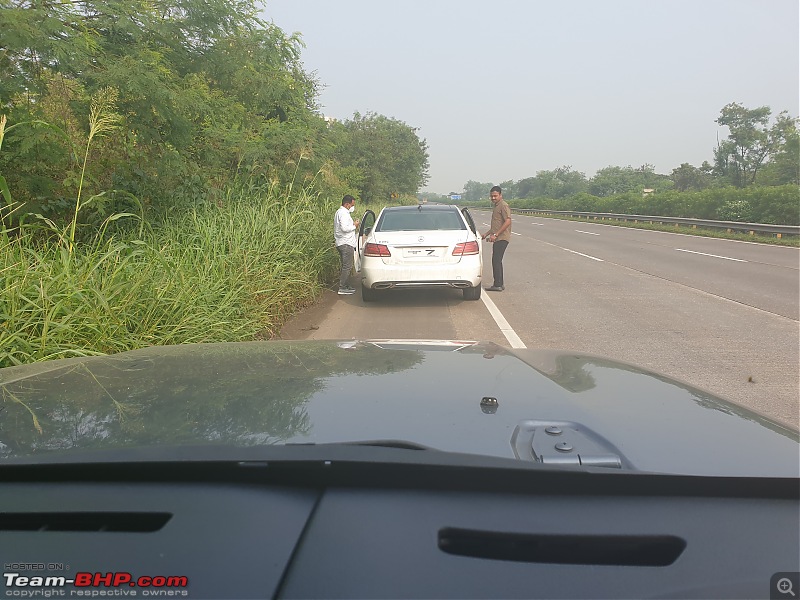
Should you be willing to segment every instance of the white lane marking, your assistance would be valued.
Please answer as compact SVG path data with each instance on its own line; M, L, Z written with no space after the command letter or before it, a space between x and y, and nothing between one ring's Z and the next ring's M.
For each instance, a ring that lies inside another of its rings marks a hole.
M674 250L678 251L696 254L711 257L723 259L733 261L746 263L748 261L741 259L734 258L695 251L677 248Z
M542 223L532 222L528 224L530 224L538 226L543 226L543 224ZM487 226L490 224L483 222L485 223L482 223L483 226ZM519 234L512 231L512 233L513 233L517 235L521 235L523 234ZM600 235L598 234L593 234L596 235Z
M522 234L515 232L511 231L512 235L522 236ZM488 226L488 224L487 223L483 223L484 226Z
M532 215L527 215L524 214L520 215L516 215L525 217L529 220L528 223L534 225L539 226L543 226L544 224L540 222L537 222L530 220L534 218L539 218L538 216Z
M488 296L489 292L483 290L481 294L481 299L487 308L497 324L499 328L513 348L523 349L527 348L494 303Z
M584 234L591 235L599 236L600 234L598 233L590 232L579 230L575 230L576 232Z
M604 262L604 260L599 258L595 257L585 254L572 250L565 248L561 248L566 251L572 253L600 262Z

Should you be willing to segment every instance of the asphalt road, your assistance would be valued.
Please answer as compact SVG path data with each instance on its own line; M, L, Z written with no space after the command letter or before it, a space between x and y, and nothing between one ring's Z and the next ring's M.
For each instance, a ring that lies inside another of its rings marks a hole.
M513 237L504 261L506 290L501 293L484 292L482 301L465 301L457 290L387 292L377 303L363 304L359 294L341 297L329 292L320 304L288 323L281 336L291 339L366 339L370 338L479 339L517 347L565 349L595 354L632 363L694 385L798 428L800 411L800 249L780 247L602 225L514 215ZM491 285L491 244L484 244L484 284ZM487 229L488 213L473 211L480 230Z

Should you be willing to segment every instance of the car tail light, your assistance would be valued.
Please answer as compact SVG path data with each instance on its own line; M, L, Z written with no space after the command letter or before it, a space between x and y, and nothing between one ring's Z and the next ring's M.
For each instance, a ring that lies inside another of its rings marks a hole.
M387 245L381 244L371 243L367 243L364 250L364 256L381 257L390 257L391 253Z
M471 242L459 243L454 247L452 254L460 256L465 255L473 255L479 253L479 247L477 241L469 241Z

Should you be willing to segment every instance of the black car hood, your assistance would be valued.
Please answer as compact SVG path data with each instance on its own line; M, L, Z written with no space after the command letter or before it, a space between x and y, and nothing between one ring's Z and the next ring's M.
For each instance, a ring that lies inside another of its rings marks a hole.
M177 447L218 445L239 447L380 440L397 440L446 451L571 465L584 464L675 474L768 477L797 477L800 472L798 433L764 417L692 387L625 364L581 354L546 351L513 351L481 342L371 341L335 342L256 342L155 347L113 355L45 362L0 370L0 463L38 462L78 451L84 456L128 448L162 448L165 458Z

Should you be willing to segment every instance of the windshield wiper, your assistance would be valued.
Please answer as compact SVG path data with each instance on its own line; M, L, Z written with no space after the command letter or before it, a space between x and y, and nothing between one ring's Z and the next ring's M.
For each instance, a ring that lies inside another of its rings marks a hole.
M57 453L0 461L0 479L4 482L130 483L268 485L310 488L407 489L524 493L548 495L662 496L693 495L712 497L783 498L797 500L800 493L796 478L707 477L577 465L567 467L520 459L443 451L410 442L391 440L369 440L352 442L245 447L217 446L119 449L111 451Z

